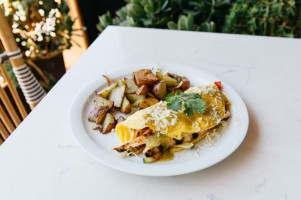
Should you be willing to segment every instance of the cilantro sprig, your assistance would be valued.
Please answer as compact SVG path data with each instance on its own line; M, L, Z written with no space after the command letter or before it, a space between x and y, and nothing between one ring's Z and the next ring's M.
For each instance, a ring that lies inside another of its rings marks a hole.
M167 103L167 108L172 110L177 111L181 109L181 108L183 104L185 109L184 112L187 116L192 116L193 112L193 111L198 113L203 114L205 111L205 102L198 93L189 93L177 92L176 94L172 93L168 94L165 98L165 100Z

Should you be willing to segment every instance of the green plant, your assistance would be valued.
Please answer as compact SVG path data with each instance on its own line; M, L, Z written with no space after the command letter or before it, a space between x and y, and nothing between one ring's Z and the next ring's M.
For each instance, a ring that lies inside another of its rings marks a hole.
M221 30L221 27L216 27L215 20L219 21L223 18L224 14L227 10L229 5L223 0L127 0L128 4L116 12L116 17L112 18L111 14L108 12L102 16L99 17L99 23L96 27L101 31L109 25L115 25L128 26L141 27L166 28L184 30L194 30L199 31L201 30L206 31Z
M165 98L166 103L167 101L167 108L176 111L180 110L182 107L183 105L184 107L184 113L188 116L192 116L193 112L199 113L202 114L205 112L205 102L198 93L190 93L188 94L180 92L175 93L177 94L171 93L169 93Z
M288 37L300 37L300 29L301 21L300 10L301 0L252 0L248 1L244 0L238 0L237 2L233 3L229 13L226 18L226 22L224 28L224 32L233 33L245 34L258 35L275 36Z
M75 35L80 36L75 33L80 29L73 29L74 20L69 16L69 8L65 0L0 0L0 8L3 12L12 28L13 33L17 43L26 59L25 60L32 70L34 74L39 76L37 78L42 80L40 82L47 91L56 83L51 73L48 73L39 68L35 63L36 60L52 58L62 53L63 50L68 49L74 44L78 43L71 38ZM9 73L12 80L15 80L15 78L10 70ZM3 47L0 41L0 51L4 51ZM11 69L10 64L7 64L8 70ZM17 86L17 82L13 81L14 85Z
M101 31L109 25L115 25L145 27L164 28L183 30L232 33L289 37L301 37L301 0L243 0L231 1L234 3L227 3L223 0L127 0L128 4L116 12L115 18L108 12L104 15L99 17L100 22L96 27Z

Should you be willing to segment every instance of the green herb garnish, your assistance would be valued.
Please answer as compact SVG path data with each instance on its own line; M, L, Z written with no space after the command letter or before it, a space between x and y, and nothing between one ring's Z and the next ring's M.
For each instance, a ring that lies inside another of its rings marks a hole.
M184 112L187 116L192 116L193 112L193 111L198 113L203 114L205 111L205 101L201 99L201 97L199 94L195 93L187 93L177 92L176 94L172 93L168 94L165 98L165 100L167 103L167 108L172 110L177 111L181 109L181 108L183 104L185 109Z

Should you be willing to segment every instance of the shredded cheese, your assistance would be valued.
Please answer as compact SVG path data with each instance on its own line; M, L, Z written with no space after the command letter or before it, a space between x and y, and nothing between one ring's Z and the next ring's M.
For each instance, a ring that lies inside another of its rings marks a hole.
M154 131L160 131L160 133L165 134L168 132L168 127L170 126L174 126L177 122L178 121L177 112L167 108L166 104L167 103L162 101L158 103L157 106L151 107L145 111L146 116L142 119L144 120L146 124L153 124L156 128L157 130Z

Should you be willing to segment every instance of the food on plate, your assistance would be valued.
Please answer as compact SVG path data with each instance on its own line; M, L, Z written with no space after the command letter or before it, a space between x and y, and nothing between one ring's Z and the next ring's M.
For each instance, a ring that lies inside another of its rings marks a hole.
M122 105L120 111L123 113L127 113L131 112L131 105L127 98L125 97L124 96L122 103Z
M103 128L102 132L105 134L109 132L114 128L115 128L116 124L116 121L113 115L109 113L107 113L104 120L103 124Z
M95 108L94 108L89 115L88 119L90 120L88 121L95 122L96 124L100 124L104 118L104 117L109 109L108 107L104 106L99 106Z
M121 106L123 99L125 91L125 85L122 85L117 87L112 90L109 96L109 100L114 102L114 107L118 107L117 108L121 107Z
M126 94L130 94L135 93L138 89L138 87L132 79L126 79L125 77L126 89Z
M147 97L149 98L141 99L138 103L138 107L143 109L151 106L159 102L159 100L153 97Z
M164 80L157 83L154 85L153 86L152 90L154 95L158 98L162 100L164 100L165 97L167 93L167 86L165 81Z
M165 81L167 87L175 87L178 83L179 82L175 79L167 75L162 74L160 71L157 71L156 74L159 79Z
M98 95L94 101L94 105L93 103L94 108L101 106L104 107L108 107L108 109L111 109L113 107L114 103L113 101L109 100L99 96Z
M127 97L129 101L133 104L136 102L137 102L142 99L146 98L146 96L144 95L130 94L128 94Z
M98 92L93 104L93 108L88 117L89 121L95 123L92 127L93 130L98 130L105 135L115 129L118 137L123 144L113 149L116 151L127 156L144 154L143 163L151 163L156 161L171 160L174 153L186 149L192 149L198 141L203 139L208 133L221 125L222 121L227 120L230 116L230 107L231 103L222 92L222 86L220 81L205 85L192 87L188 78L180 75L167 72L163 74L160 70L154 71L147 69L140 69L132 73L132 78L124 78L117 80L112 80L109 76L104 76L108 86L99 92Z
M142 95L148 93L148 86L146 85L142 85L136 92L137 95Z
M113 84L103 90L98 93L98 95L104 98L107 98L113 89L114 89L119 85L117 83L113 83Z
M142 69L133 73L133 79L137 86L139 86L139 87L143 85L151 86L155 84L155 83L159 81L159 78L155 75L154 75L150 69Z
M175 94L171 93L165 98L165 100L137 112L132 115L124 121L116 125L116 132L120 140L124 144L114 149L119 152L126 152L137 153L136 149L144 148L143 152L145 156L144 161L146 163L153 162L161 158L166 152L171 153L171 149L173 151L192 148L196 142L204 137L208 131L216 127L221 124L221 121L226 119L230 116L230 112L227 106L230 102L216 85L212 84L198 87L191 87L183 93L179 92Z

